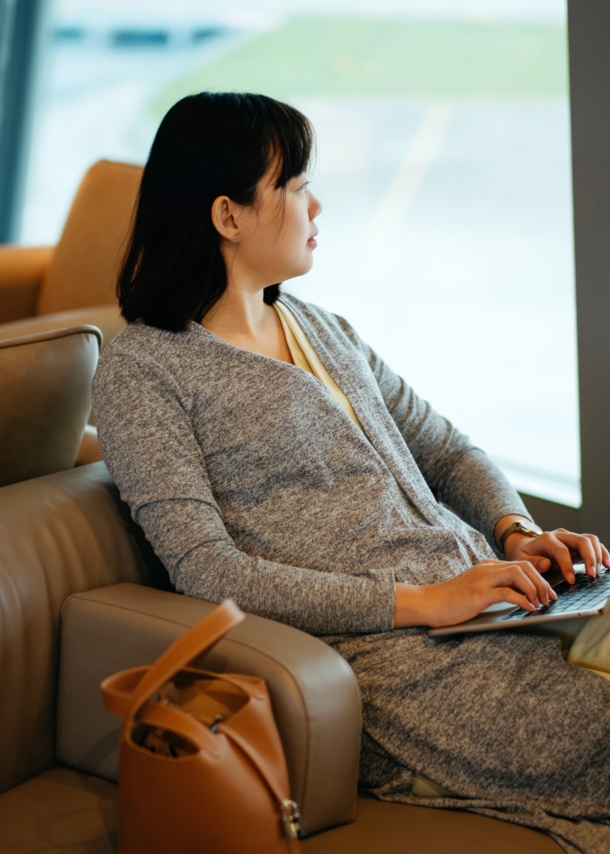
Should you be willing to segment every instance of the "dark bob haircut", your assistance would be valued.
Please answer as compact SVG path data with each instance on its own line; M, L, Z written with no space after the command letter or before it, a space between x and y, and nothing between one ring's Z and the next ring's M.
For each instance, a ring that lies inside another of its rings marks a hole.
M211 204L219 195L226 195L238 204L249 205L255 203L257 185L277 157L278 163L277 188L284 188L289 180L307 170L313 151L313 130L307 118L295 108L263 95L203 92L183 98L168 111L157 131L143 175L130 239L117 283L117 292L123 317L130 323L140 319L148 325L175 332L184 330L191 319L198 323L224 292L227 284L226 268L220 249L220 237L211 220ZM264 301L270 305L279 297L279 284L266 287Z

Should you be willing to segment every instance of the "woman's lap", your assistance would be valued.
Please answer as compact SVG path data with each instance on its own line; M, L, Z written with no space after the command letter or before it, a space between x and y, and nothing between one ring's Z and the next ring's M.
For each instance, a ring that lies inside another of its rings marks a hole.
M542 799L565 815L566 792L576 813L583 816L610 808L610 684L564 662L557 638L505 632L432 640L424 633L407 631L355 637L332 643L348 661L356 674L362 692L364 737L360 784L373 790L411 793L412 773L423 776L464 798L519 797Z

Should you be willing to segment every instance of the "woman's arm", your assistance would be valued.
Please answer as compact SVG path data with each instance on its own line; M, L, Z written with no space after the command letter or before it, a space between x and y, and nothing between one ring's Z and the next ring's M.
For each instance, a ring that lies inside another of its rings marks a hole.
M495 545L494 528L501 518L512 514L520 518L531 519L520 497L500 469L463 434L416 394L411 387L384 362L375 351L362 341L354 330L343 318L337 317L340 326L353 343L364 355L376 380L386 406L407 444L426 481L438 500L447 505L470 525L483 533L491 544Z
M517 519L524 520L529 527L536 527L520 497L501 470L479 449L472 445L468 439L424 401L366 345L361 342L387 407L435 496L476 529L482 532L493 546L497 547L504 530ZM600 566L610 567L610 554L595 535L574 533L557 528L536 538L525 537L516 533L508 537L505 546L505 554L509 561L525 562L540 572L558 567L570 584L574 582L573 562L583 561L589 575L595 577Z
M288 623L314 634L385 631L392 628L395 603L395 580L392 568L383 568L352 575L308 569L263 559L240 551L231 537L213 493L202 450L196 440L180 389L168 372L145 353L135 357L108 349L102 358L93 385L93 403L96 414L100 444L106 464L131 512L167 569L178 591L215 602L231 596L243 610Z

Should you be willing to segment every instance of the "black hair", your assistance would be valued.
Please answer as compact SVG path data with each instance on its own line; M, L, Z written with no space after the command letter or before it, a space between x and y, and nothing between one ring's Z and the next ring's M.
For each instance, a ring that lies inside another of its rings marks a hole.
M211 207L215 198L223 194L239 204L250 205L255 202L257 185L277 157L278 161L276 188L284 188L289 180L307 170L314 145L313 130L307 118L295 108L266 96L246 93L215 93L203 92L182 98L166 114L156 134L142 178L131 235L117 283L117 293L123 317L130 323L140 319L149 325L172 331L183 331L191 319L198 323L224 292L227 284L226 268L220 249L220 237L212 222ZM264 301L272 305L279 296L279 285L271 285L264 290Z

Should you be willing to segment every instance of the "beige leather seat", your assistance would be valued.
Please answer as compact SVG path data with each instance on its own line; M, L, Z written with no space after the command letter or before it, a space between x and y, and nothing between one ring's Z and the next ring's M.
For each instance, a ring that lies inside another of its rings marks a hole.
M58 244L50 247L0 246L0 337L13 337L62 327L92 324L101 328L106 345L125 325L119 316L115 291L116 276L128 233L142 171L138 166L101 160L90 168L79 187Z
M102 340L100 331L94 326L80 326L0 341L0 486L73 467L76 461L90 409L90 383L96 368Z
M121 668L152 662L178 635L212 608L211 604L150 586L167 586L167 578L139 529L133 523L102 463L0 488L0 755L0 850L5 854L44 851L69 854L109 854L116 849L118 720L103 711L99 680ZM560 854L559 846L541 833L466 813L383 803L355 796L360 733L360 700L355 678L343 659L320 640L281 624L251 615L204 659L208 668L263 675L268 683L289 766L292 792L302 807L305 854L509 854Z

